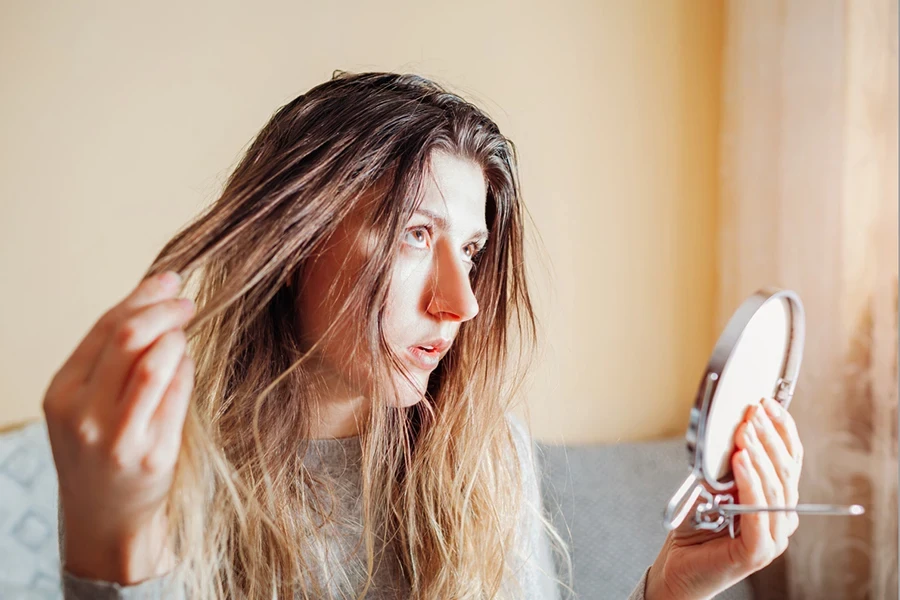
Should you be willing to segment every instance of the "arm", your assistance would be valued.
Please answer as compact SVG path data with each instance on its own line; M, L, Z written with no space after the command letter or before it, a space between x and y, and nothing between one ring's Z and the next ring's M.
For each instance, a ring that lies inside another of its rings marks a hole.
M161 577L176 565L169 546L166 507L182 440L183 426L194 383L193 362L187 352L187 338L183 329L194 314L193 302L176 298L182 281L174 272L147 277L121 302L107 311L94 325L52 379L44 396L43 405L52 454L57 472L60 558L64 587L71 587L69 598L118 597L100 594L101 589L116 591ZM89 591L79 584L88 581L95 582Z
M58 536L62 591L64 600L155 600L159 599L184 600L186 597L184 589L179 585L173 569L164 573L133 584L126 585L110 581L86 577L79 577L68 570L65 555L66 544L65 525L61 505L58 509Z
M651 600L665 600L671 598L707 600L766 566L786 550L789 538L798 527L797 513L777 511L740 514L740 533L733 539L726 533L695 531L688 520L668 535L661 550L648 575L646 597ZM738 450L731 459L737 489L738 503L762 506L796 506L798 499L798 487L803 455L803 449L794 421L776 400L766 399L759 405L754 405L736 431L735 439Z

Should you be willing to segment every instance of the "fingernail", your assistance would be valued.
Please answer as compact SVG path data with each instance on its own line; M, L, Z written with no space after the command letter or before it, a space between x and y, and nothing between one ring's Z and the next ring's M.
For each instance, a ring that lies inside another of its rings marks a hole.
M180 275L176 272L171 270L163 273L161 277L165 285L173 287L177 287L181 285L182 279Z
M762 427L764 427L765 423L765 415L764 411L758 409L758 408L754 410L752 421Z
M179 302L184 309L191 312L195 309L195 305L192 299L188 298L179 298Z
M780 417L783 409L779 403L773 399L767 398L764 402L764 406L773 417Z

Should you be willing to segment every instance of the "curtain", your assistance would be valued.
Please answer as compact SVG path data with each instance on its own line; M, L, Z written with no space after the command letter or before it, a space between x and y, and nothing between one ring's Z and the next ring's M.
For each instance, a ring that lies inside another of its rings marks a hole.
M862 598L877 600L897 598L897 488L898 132L898 0L734 0L727 2L724 23L720 155L718 312L717 323L721 328L743 299L756 289L770 284L798 291L807 311L807 341L798 385L792 408L806 451L799 501L817 503L862 503L868 510L863 517L801 516L800 525L778 570L784 595L793 599Z

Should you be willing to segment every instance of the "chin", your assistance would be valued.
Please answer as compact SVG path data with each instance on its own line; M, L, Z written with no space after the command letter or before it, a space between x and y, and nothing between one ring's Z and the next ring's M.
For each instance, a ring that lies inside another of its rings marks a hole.
M414 383L402 377L396 383L396 387L399 393L397 397L389 404L395 408L407 408L415 405L424 400L427 383L427 377L423 378L416 377Z

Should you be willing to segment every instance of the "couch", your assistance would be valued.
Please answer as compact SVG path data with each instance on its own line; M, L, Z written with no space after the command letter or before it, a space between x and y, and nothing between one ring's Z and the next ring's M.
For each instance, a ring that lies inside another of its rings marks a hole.
M579 599L625 599L648 565L653 562L665 536L661 521L664 504L687 474L687 462L682 438L650 442L579 446L537 445L545 507L571 549L573 564L573 587ZM44 422L37 422L0 434L0 600L42 600L60 597L58 548L56 538L56 478ZM744 582L718 596L724 600L748 600L756 597L750 582Z

